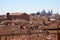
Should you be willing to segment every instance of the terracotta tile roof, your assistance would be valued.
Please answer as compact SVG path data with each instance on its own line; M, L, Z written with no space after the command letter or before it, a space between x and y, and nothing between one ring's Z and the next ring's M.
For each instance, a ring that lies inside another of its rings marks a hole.
M19 12L15 12L10 14L11 15L19 15L24 14Z
M19 26L14 26L16 25L12 26L0 26L0 35L7 34L11 34L12 30L14 30L14 32L12 33L18 34L16 33L25 32L25 30L20 30ZM53 24L52 24L48 26L45 26L39 25L39 28L48 28L46 29L53 28L57 28L57 23ZM43 21L39 20L39 22L37 19L36 21L32 21L30 22L35 22L41 24L43 24ZM9 14L12 15L21 15L22 13L17 12L15 13ZM30 17L33 18L37 18L38 20L37 16L32 17L34 16ZM51 23L48 21L46 21L46 24ZM13 19L13 21L14 21L14 20ZM8 22L9 22L9 21L8 20ZM11 21L10 20L10 22L11 22ZM22 22L22 21L21 20L21 22ZM55 32L55 31L54 30L54 32Z
M21 30L18 25L17 27L15 26L0 26L0 35L12 34L19 34L21 31L21 33L25 33L26 31L25 30Z
M49 33L57 33L57 30L51 30L53 31L49 31Z
M56 24L52 24L48 26L43 27L46 29L57 28L57 25Z

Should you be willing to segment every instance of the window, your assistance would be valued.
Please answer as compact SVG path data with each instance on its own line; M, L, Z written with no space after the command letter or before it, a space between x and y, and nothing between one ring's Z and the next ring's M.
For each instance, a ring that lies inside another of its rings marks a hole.
M5 40L7 40L7 36L5 36Z
M1 40L1 36L0 35L0 40Z

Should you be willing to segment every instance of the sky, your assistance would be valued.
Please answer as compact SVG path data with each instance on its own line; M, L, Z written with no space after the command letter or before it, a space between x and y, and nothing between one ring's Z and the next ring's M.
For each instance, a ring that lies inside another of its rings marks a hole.
M53 10L53 12L54 14L58 12L59 14L60 12L60 7L59 3L60 5L60 0L0 0L0 15L6 14L8 11L9 13L16 12L25 12L29 14L31 13L35 13L39 11L41 12L44 8L47 13L49 10Z

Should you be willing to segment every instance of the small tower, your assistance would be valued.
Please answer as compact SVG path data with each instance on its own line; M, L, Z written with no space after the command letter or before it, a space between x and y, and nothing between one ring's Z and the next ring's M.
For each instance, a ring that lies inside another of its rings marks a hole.
M7 13L7 20L11 20L10 13Z

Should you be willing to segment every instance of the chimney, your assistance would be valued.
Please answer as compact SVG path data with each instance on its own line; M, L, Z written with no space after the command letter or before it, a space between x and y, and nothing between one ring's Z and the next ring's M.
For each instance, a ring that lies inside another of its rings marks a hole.
M10 13L7 13L7 20L8 20L12 19L10 17Z

